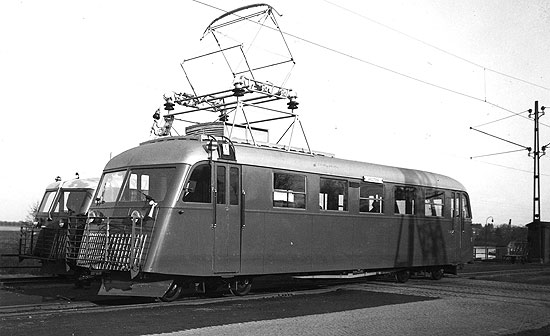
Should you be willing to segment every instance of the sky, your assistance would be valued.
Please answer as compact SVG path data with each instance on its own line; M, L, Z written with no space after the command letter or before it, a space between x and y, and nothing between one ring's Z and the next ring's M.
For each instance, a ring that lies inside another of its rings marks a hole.
M338 1L319 0L297 1L269 1L279 14L276 18L296 63L284 85L298 92L300 116L311 148L342 158L430 171L453 177L466 186L471 199L474 222L502 224L524 225L532 221L533 191L533 160L525 150L501 155L473 157L523 148L469 129L473 127L526 147L533 146L533 122L524 111L534 109L535 101L541 106L550 106L550 57L547 46L550 39L550 2L541 0L483 0L439 1L432 0ZM207 25L223 13L216 8L228 11L252 3L238 0L170 1L6 1L0 2L0 111L3 122L0 141L2 187L0 191L0 220L13 221L24 220L33 204L41 199L45 188L57 175L69 180L77 171L81 177L98 177L110 157L151 138L152 115L164 102L163 95L190 90L180 65L182 61L212 50L212 41L200 40ZM550 155L541 157L541 219L550 222ZM550 143L550 115L541 116L540 145ZM214 82L217 75L202 68L195 76L206 78ZM288 74L287 69L273 74Z

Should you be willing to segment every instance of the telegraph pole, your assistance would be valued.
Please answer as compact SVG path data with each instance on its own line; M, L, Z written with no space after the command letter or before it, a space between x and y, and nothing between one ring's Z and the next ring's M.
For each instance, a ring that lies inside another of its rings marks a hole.
M538 243L541 263L545 262L545 258L544 253L549 246L545 246L544 232L548 224L541 222L541 206L540 183L540 157L546 155L546 150L550 145L549 143L540 147L539 127L540 125L539 120L545 113L545 107L541 106L539 112L539 102L535 101L534 110L529 109L529 118L533 118L534 122L534 140L533 147L527 147L477 129L472 127L470 129L523 148L517 151L526 150L529 152L529 156L533 156L533 221L532 225L535 230L539 230L540 234ZM511 153L516 151L508 151L506 152L475 156L479 157Z
M544 264L545 260L544 252L546 248L544 245L544 228L541 222L540 203L540 158L541 154L539 132L539 118L544 115L544 106L541 107L541 111L539 111L538 101L535 101L535 106L534 113L529 109L529 117L533 116L534 120L534 136L533 157L534 161L533 178L533 226L538 229L540 234L539 239L539 246L540 262ZM542 146L542 155L545 154L547 145Z
M534 161L533 178L533 223L539 223L541 218L540 209L540 150L539 127L539 117L545 113L543 112L539 112L538 101L535 101L535 106L534 113L529 109L529 117L534 116L534 136L533 157Z

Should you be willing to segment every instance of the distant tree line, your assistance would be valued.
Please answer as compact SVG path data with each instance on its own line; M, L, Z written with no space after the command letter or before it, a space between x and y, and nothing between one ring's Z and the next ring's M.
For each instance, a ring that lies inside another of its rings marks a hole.
M27 222L21 221L0 221L0 226L17 226L19 227L26 223Z
M473 232L473 240L474 245L483 246L483 245L496 246L507 246L512 241L527 241L528 228L524 226L514 226L506 224L496 225L490 224L486 225L478 224L472 224Z

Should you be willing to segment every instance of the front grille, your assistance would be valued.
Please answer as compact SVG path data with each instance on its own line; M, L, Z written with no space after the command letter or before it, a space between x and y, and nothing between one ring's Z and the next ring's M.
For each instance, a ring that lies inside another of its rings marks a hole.
M78 245L81 238L83 229L86 222L85 218L74 216L69 216L59 219L65 224L61 228L57 223L49 227L26 227L22 228L20 238L19 253L20 257L38 259L49 261L62 261L66 259L72 245Z
M83 234L80 244L80 249L69 254L77 256L76 265L96 270L125 271L134 271L140 269L144 262L147 254L148 246L148 241L150 232L144 232L141 219L123 218L102 218L103 223L99 224L89 223Z

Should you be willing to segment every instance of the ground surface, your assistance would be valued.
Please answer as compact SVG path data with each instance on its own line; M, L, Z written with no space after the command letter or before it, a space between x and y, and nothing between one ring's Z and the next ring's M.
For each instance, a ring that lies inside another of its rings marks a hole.
M396 335L550 335L550 266L535 264L513 264L479 263L466 266L459 276L451 276L435 281L424 278L414 278L404 285L387 278L371 279L337 284L333 283L289 280L277 282L272 278L257 281L252 295L242 298L233 297L220 292L208 297L189 296L172 303L165 303L147 299L134 300L126 298L116 299L95 296L98 283L92 283L91 288L77 289L69 282L19 285L6 283L0 291L0 335L26 335L30 334L51 335L141 335L156 334L191 335Z

